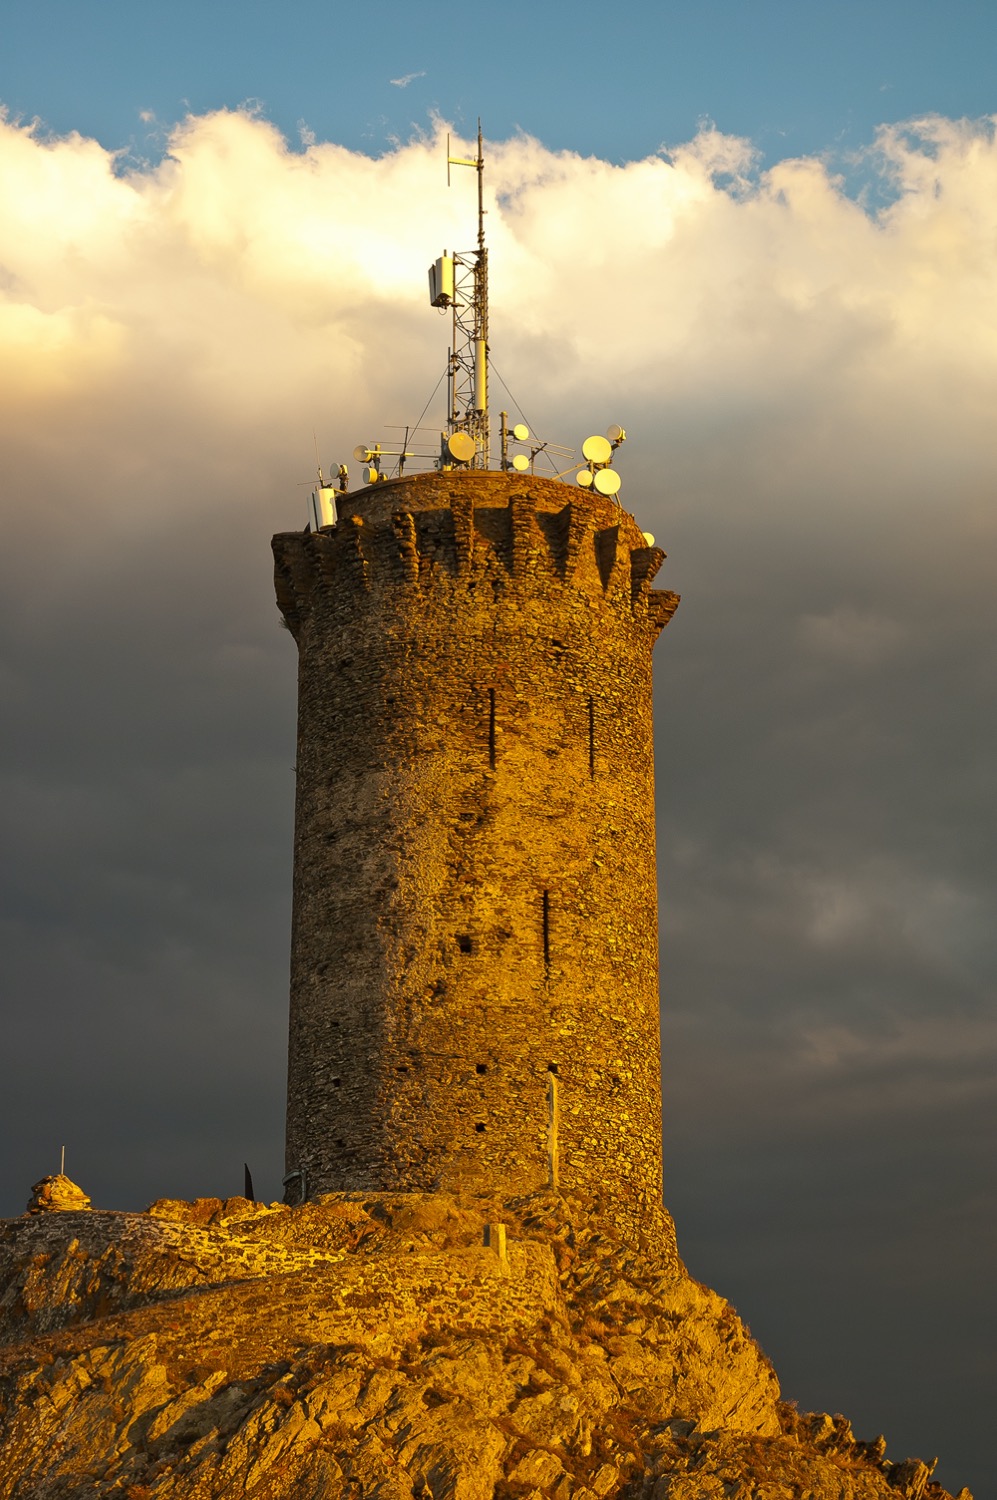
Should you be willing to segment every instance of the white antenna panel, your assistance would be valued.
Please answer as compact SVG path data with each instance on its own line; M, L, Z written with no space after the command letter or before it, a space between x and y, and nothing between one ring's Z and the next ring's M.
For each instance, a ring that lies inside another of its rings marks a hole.
M335 526L337 521L336 498L336 490L330 486L319 486L312 492L311 503L314 530Z
M608 439L600 435L595 435L587 438L582 445L582 455L588 461L594 463L606 463L612 458L612 445Z
M447 441L446 446L450 456L458 462L469 463L474 457L477 450L474 439L467 433L463 431L458 431L451 434Z
M576 474L576 481L581 487L586 488L591 487L593 483L593 475L591 471L587 469L583 469Z
M612 496L618 493L621 486L621 478L618 472L611 468L598 469L594 476L594 487L601 494L605 496Z
M432 306L445 308L451 306L454 300L455 291L454 258L445 254L430 267L428 271L430 300Z

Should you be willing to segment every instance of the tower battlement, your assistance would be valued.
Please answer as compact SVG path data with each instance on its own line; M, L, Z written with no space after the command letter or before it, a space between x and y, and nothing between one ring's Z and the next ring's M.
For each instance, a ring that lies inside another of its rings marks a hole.
M393 582L423 588L484 573L498 587L520 581L560 583L629 607L634 617L659 632L678 605L676 594L651 588L666 553L648 543L631 516L598 495L581 497L555 481L494 473L475 473L473 494L460 474L426 474L382 484L375 491L343 500L343 517L335 528L323 531L283 533L274 538L277 602L295 636L310 609L312 592L356 586L366 591Z
M661 1202L660 1090L650 651L678 598L650 587L664 555L611 500L517 474L467 471L420 475L345 498L336 529L274 537L277 599L299 647L299 710L287 1149L288 1197L357 1189L423 1190L474 1184L515 1194L557 1184L608 1198L621 1222L649 1224Z

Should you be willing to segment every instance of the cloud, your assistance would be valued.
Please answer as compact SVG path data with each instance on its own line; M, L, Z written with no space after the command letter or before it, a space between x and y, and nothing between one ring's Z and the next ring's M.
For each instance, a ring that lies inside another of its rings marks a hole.
M903 625L896 620L872 613L863 613L847 605L840 605L826 615L803 615L799 622L800 641L806 649L820 656L859 668L879 665L901 649L905 633Z
M841 1217L821 1232L853 1260L861 1243L928 1293L940 1267L985 1298L983 1271L943 1260L981 1245L978 1194L993 1086L994 737L992 642L997 621L997 436L991 414L997 365L997 151L992 123L929 119L882 128L867 157L888 205L872 214L815 158L761 167L751 144L705 127L695 139L623 166L517 139L486 146L494 361L540 436L571 444L617 420L626 426L623 500L670 553L663 581L684 599L657 652L657 730L669 1194L689 1222L713 1227L686 1247L734 1293L746 1263L772 1268L774 1309L819 1253L822 1204ZM294 650L276 624L266 551L271 531L302 525L316 430L324 465L418 416L446 361L447 325L426 305L425 268L445 247L473 242L473 174L445 183L443 125L374 160L307 135L294 150L257 111L188 117L159 164L138 170L76 134L57 139L7 120L0 127L0 460L4 474L0 686L9 719L0 769L0 837L8 854L1 943L16 1065L5 1082L8 1212L67 1137L86 1187L105 1203L237 1188L243 1159L278 1193L294 740ZM932 1387L922 1348L899 1334L909 1368L891 1413L898 1442L933 1451L944 1442L912 1431L918 1393ZM843 1330L876 1311L860 1264L850 1284L825 1271L793 1306L839 1306ZM916 1213L927 1197L974 1234L942 1245ZM940 1363L958 1365L984 1319L954 1326Z
M412 81L426 76L425 70L421 70L408 73L400 77L391 79L390 82L393 86L400 88L406 88Z

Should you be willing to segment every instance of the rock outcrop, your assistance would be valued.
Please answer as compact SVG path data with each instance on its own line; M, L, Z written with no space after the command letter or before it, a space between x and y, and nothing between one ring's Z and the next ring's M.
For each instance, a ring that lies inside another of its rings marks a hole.
M775 1373L730 1305L687 1275L668 1245L619 1238L595 1202L547 1193L504 1202L489 1195L332 1194L298 1209L234 1199L156 1203L143 1215L76 1208L6 1221L0 1230L0 1495L5 1500L70 1500L115 1495L130 1500L202 1500L241 1495L258 1500L543 1500L946 1500L928 1464L887 1461L884 1441L858 1442L844 1418L800 1413L781 1401Z

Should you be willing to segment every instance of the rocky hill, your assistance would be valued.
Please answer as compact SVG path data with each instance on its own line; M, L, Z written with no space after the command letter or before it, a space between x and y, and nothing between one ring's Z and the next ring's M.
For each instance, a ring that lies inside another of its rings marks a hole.
M844 1417L801 1413L781 1400L775 1373L730 1305L684 1272L669 1234L632 1243L617 1235L598 1201L544 1194L504 1202L487 1194L334 1194L297 1209L238 1200L159 1201L143 1214L98 1211L66 1178L40 1183L28 1214L0 1225L0 1495L6 1500L74 1500L114 1495L130 1500L199 1500L242 1495L261 1500L589 1500L949 1500L918 1460L889 1461L882 1438L859 1442Z

